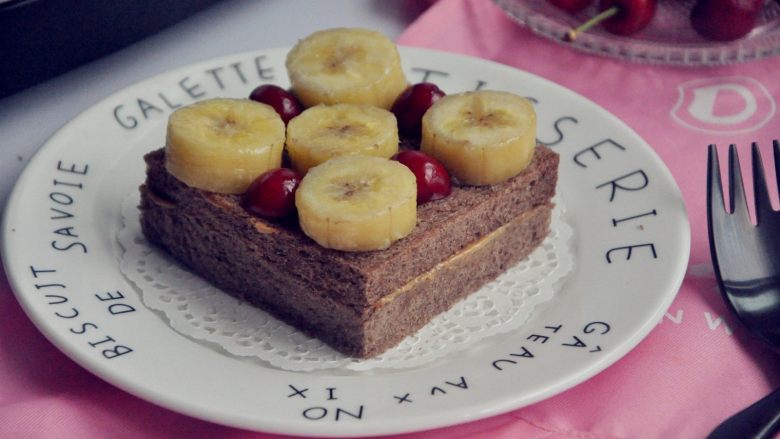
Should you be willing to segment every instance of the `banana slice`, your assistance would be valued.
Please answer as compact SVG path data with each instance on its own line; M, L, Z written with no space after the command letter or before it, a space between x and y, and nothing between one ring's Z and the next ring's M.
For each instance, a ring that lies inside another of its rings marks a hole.
M303 175L310 169L334 157L346 155L365 155L389 158L398 151L399 138L395 116L390 111L367 105L338 104L330 106L320 105L310 108L288 122L286 145L293 167Z
M446 96L437 101L425 114L422 121L421 150L439 159L460 182L472 185L487 185L501 182L521 172L531 160L536 144L536 115L531 102L524 98L507 92L484 90Z
M245 99L213 99L200 102L178 109L170 116L167 127L166 150L166 168L175 177L192 187L220 193L242 193L259 174L280 166L285 137L285 125L273 107Z
M382 34L371 30L350 28L339 28L316 32L298 42L288 54L286 64L293 91L300 101L307 107L323 103L327 104L344 103L367 104L389 109L397 97L408 85L401 66L400 56L394 43Z
M305 234L324 247L346 251L366 251L383 249L410 233L416 225L416 179L409 169L398 162L376 157L362 156L346 156L332 159L312 169L302 180L296 193L296 206L301 227Z

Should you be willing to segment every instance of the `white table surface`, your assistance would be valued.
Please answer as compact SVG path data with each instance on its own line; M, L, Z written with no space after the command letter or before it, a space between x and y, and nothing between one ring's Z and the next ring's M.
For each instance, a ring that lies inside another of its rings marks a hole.
M0 100L0 204L3 208L16 180L32 156L57 130L80 113L111 94L148 77L185 65L233 53L292 45L299 39L316 30L340 26L373 28L395 39L416 16L409 9L409 0L229 0L208 8L190 18L112 54L42 83Z

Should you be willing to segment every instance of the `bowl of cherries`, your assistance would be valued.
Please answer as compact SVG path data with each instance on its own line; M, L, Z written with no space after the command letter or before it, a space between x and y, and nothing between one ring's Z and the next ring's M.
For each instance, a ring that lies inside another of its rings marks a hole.
M780 0L494 0L509 16L539 34L584 51L639 62L688 66L730 64L758 59L780 54Z

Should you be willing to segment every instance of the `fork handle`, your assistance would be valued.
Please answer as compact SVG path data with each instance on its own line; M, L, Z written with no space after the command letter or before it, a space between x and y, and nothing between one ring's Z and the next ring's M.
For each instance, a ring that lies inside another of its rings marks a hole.
M780 389L777 389L762 399L724 421L707 437L710 439L743 438L761 439L768 438L772 438L777 431L780 430Z

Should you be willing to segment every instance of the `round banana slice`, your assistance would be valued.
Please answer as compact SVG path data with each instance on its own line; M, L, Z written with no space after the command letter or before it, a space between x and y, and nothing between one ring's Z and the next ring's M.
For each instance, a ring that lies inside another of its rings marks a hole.
M346 251L367 251L384 249L410 233L416 225L416 179L409 169L398 162L376 157L362 156L345 156L330 160L314 168L302 179L295 196L300 225L304 233L323 247Z
M532 158L536 143L536 116L532 103L525 98L506 92L484 90L451 95L441 98L427 111L422 120L421 150L439 159L460 182L471 185L485 185L498 183L518 174L526 167Z
M374 106L349 104L338 104L334 105L319 105L306 110L288 123L286 144L289 156L293 166L300 174L305 174L309 169L334 157L346 155L365 155L389 158L398 151L399 139L396 118L391 112Z
M349 103L373 105L389 109L397 97L408 85L401 66L400 56L394 43L382 34L371 30L352 28L337 28L314 33L297 43L287 55L286 65L293 92L306 107L322 104Z
M242 193L257 176L268 170L280 167L285 138L285 125L273 107L246 99L213 99L200 102L179 109L170 115L167 127L166 150L166 167L169 172L189 186L219 193Z

